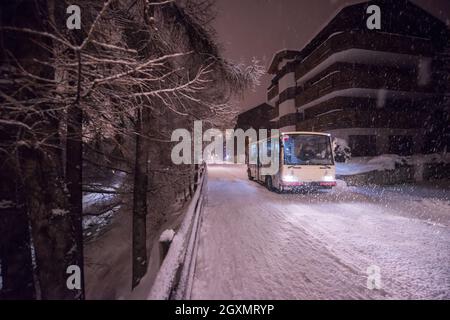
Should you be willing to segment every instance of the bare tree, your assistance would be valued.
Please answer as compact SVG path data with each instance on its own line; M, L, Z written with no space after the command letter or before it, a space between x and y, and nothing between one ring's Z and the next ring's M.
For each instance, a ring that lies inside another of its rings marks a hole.
M173 177L168 169L172 166L168 158L171 131L179 125L191 126L192 120L199 119L221 122L234 116L233 106L229 102L233 94L254 85L262 71L257 65L250 67L236 66L221 58L211 30L205 26L211 18L211 1L180 1L108 0L103 3L91 0L80 0L79 5L84 8L82 30L75 33L61 29L63 3L47 0L34 0L8 6L2 16L1 36L5 66L1 71L4 79L0 84L0 130L7 133L1 144L1 165L11 173L0 190L17 190L4 199L23 199L24 207L19 200L7 208L21 213L21 219L9 223L21 223L21 236L17 238L17 253L21 252L21 259L31 268L31 242L36 263L36 295L42 298L83 298L84 284L80 290L68 290L66 283L68 265L78 265L83 272L82 207L82 192L92 187L83 182L82 169L87 165L95 165L119 170L133 176L133 186L129 192L133 194L133 267L132 286L137 285L147 269L147 212L156 205L147 200L157 192L177 184L192 184L193 167L179 168ZM108 154L90 146L107 142L113 145L118 154ZM87 146L89 151L101 155L96 161L89 159L83 145ZM9 256L9 248L2 248L2 261L12 261ZM4 17L14 14L20 18L13 20ZM171 176L169 185L160 182ZM35 295L34 289L29 291L28 298ZM32 238L26 234L29 224ZM33 12L30 19L24 12ZM28 244L28 250L20 250Z
M47 1L22 1L6 7L2 17L2 26L7 22L11 22L10 30L30 30L26 32L2 32L3 55L1 60L6 61L4 74L6 81L1 85L2 109L1 117L2 131L10 132L6 140L2 141L2 161L3 169L10 171L14 176L19 177L19 188L15 188L17 198L23 199L25 203L14 203L15 208L20 210L19 204L25 207L28 215L32 241L28 244L29 254L34 251L36 281L38 285L35 293L37 297L47 299L57 298L64 299L72 299L80 296L79 290L69 290L66 285L66 266L80 264L74 234L74 227L71 217L68 213L68 197L62 176L61 140L59 135L60 113L52 98L55 87L55 69L45 62L53 59L53 46L52 39L46 35L50 25L49 8ZM8 15L13 15L15 19L7 21Z

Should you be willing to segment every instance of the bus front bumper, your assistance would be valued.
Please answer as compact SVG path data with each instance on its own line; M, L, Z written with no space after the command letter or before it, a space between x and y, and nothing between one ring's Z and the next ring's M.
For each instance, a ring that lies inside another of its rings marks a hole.
M336 181L324 181L304 182L287 182L283 181L280 183L280 187L284 190L309 188L313 189L318 188L331 188L336 186L337 185Z

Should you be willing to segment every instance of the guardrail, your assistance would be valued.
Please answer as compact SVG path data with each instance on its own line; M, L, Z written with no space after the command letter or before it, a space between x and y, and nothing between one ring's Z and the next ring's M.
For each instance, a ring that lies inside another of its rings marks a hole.
M196 190L188 207L183 221L179 229L173 238L166 256L157 275L148 298L154 300L179 300L190 299L195 268L199 237L199 234L203 210L203 206L206 200L207 170L206 163L199 168L199 175Z

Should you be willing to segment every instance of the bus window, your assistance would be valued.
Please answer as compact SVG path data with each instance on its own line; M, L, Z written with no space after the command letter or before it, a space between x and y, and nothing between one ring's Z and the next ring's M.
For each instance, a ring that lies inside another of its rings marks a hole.
M257 143L253 143L251 144L250 145L250 150L248 162L250 164L256 164L258 157L258 148Z
M284 145L284 165L334 165L332 154L330 139L328 136L316 135L290 135L284 137L283 141Z

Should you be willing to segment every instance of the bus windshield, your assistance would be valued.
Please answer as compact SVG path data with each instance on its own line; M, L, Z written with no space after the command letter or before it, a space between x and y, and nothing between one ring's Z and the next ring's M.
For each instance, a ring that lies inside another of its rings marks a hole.
M295 135L287 135L283 136L284 156L284 165L334 165L332 154L330 139L328 136L320 135L306 135L299 134Z

